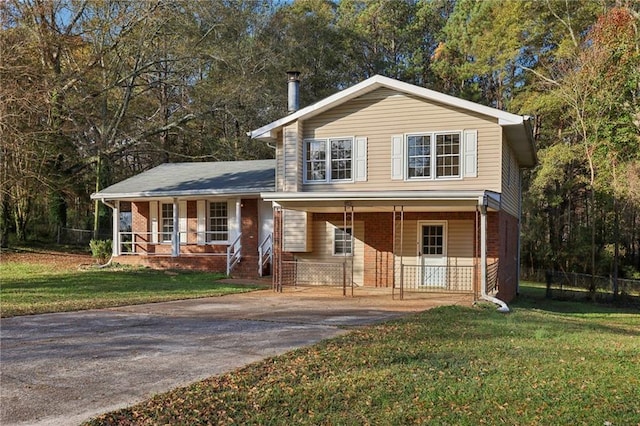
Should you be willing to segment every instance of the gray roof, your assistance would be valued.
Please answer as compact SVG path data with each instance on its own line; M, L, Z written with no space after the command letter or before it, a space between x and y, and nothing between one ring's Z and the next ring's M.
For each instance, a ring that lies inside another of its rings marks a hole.
M270 192L275 190L275 160L253 160L247 161L212 162L192 163L170 163L164 164L110 186L98 192L91 195L91 199L129 199L151 197L174 197L214 195L257 194L261 192Z

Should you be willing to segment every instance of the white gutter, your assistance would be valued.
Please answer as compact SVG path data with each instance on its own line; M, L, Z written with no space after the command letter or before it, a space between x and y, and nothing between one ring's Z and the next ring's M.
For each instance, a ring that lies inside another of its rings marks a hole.
M272 186L267 188L234 189L218 191L212 190L196 190L174 191L147 191L124 193L108 193L100 192L91 194L90 198L94 200L99 199L104 203L105 198L112 200L131 200L143 198L170 198L179 197L183 199L190 197L194 198L210 196L235 196L240 195L244 197L255 196L260 196L261 193L266 193L273 190Z
M304 192L300 193L282 192L277 192L261 193L261 197L266 201L298 201L302 202L307 201L402 201L443 200L448 201L460 200L463 201L482 199L484 197L493 199L494 202L499 200L499 194L491 194L485 191L462 191L458 192L448 191L366 191L364 192Z

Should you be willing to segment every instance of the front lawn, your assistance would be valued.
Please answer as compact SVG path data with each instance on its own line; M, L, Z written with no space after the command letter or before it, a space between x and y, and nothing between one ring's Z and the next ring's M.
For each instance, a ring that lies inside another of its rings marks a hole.
M511 314L497 313L493 306L438 308L396 321L355 330L347 335L250 365L235 372L206 380L162 394L135 406L94 419L91 425L112 424L124 425L143 424L265 424L282 425L299 424L320 425L404 424L469 425L487 424L540 425L558 424L613 425L640 425L640 315L636 312L574 302L548 301L524 295L513 305Z
M138 268L110 268L100 269L94 268L62 267L39 261L22 262L18 260L0 262L0 305L2 317L52 312L56 312L108 307L202 297L219 296L226 294L250 291L263 287L252 285L239 285L217 282L224 275L202 272L178 271L161 271Z

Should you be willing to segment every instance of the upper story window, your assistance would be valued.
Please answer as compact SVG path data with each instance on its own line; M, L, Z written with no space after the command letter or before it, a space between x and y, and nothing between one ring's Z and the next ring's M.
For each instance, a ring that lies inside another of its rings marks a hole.
M407 179L422 178L454 178L461 177L461 132L439 132L435 133L406 135L406 157Z
M408 163L408 178L423 177L431 177L431 139L430 135L413 135L407 137L408 153L407 161Z
M308 182L348 182L353 181L353 146L354 140L351 136L342 138L316 139L305 140L305 158L304 162L305 166L305 181Z
M460 168L461 140L460 133L448 133L446 134L436 134L436 177L461 177Z

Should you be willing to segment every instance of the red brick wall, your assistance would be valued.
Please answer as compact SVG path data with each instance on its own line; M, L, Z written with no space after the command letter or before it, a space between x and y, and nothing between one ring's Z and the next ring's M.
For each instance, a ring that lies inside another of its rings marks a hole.
M499 259L498 280L499 291L497 297L507 302L511 301L516 296L518 280L517 272L518 268L517 248L518 240L518 219L505 212L496 213L498 226L500 236L498 244L498 255Z
M242 234L241 241L243 252L248 253L257 253L259 241L258 208L258 199L243 199L241 202L241 232Z
M150 203L147 201L131 202L132 216L132 229L134 233L142 233L136 237L135 251L140 255L125 255L117 257L115 261L121 263L139 265L143 265L154 268L169 268L207 270L226 273L226 245L197 245L197 200L188 200L187 205L187 244L182 244L180 248L180 257L171 257L171 244L151 244L151 236L147 233L151 232L150 215ZM243 199L241 212L242 218L241 226L243 253L243 260L241 269L237 275L257 277L257 249L259 233L258 199ZM155 256L144 256L151 253Z
M196 270L225 273L226 271L226 251L224 255L202 256L180 257L175 257L161 255L151 256L125 255L114 258L114 262L130 265L146 266L155 269L179 269Z
M155 253L154 245L150 244L151 240L150 235L146 234L150 231L150 215L149 202L131 202L132 218L132 231L139 234L135 236L135 242L134 251L137 253Z

